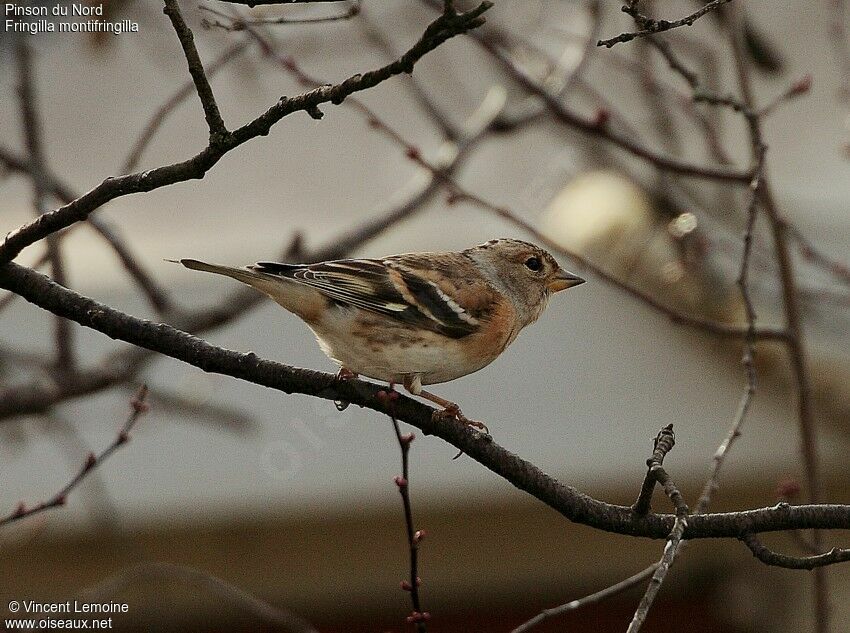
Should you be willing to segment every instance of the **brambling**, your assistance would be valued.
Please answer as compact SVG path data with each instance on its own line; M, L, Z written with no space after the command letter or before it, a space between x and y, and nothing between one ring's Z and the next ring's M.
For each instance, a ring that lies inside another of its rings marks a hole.
M262 262L240 269L188 259L178 260L186 268L228 276L264 292L284 308L301 318L312 330L323 352L341 367L339 377L343 379L362 375L394 385L401 384L412 394L434 402L463 423L485 429L484 425L464 417L456 404L424 390L422 386L446 382L477 371L495 360L516 337L521 329L537 320L553 293L584 283L583 279L562 269L549 253L533 244L513 239L498 239L458 252L432 252L403 254L377 259L350 259L322 262L308 265Z

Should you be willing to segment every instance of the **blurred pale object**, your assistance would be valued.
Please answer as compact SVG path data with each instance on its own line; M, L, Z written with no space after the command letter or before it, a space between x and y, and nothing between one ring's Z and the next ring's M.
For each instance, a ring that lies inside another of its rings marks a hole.
M742 315L735 300L714 269L696 249L690 248L687 241L698 228L696 215L685 212L668 221L657 213L649 196L641 187L625 177L610 171L592 171L580 175L571 180L552 201L541 220L541 231L565 249L578 253L609 274L679 310L725 321L737 321Z
M744 326L746 322L744 303L734 283L724 278L707 256L700 236L697 216L689 212L680 213L671 219L656 210L652 200L645 190L627 178L611 171L590 171L575 177L555 196L541 218L540 230L562 247L583 256L596 267L678 311L716 321ZM846 360L813 355L810 361L813 399L820 419L845 433L850 432L850 369ZM785 390L793 384L781 344L758 344L756 364L760 379L766 378ZM726 340L733 356L740 357L740 342Z

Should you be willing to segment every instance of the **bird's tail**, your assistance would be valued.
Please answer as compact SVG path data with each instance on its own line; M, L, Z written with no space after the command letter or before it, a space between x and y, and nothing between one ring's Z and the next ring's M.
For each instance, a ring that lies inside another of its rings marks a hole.
M246 284L266 294L283 307L297 315L309 323L315 321L321 314L321 310L327 302L319 291L289 279L251 268L238 268L208 263L192 259L182 259L178 260L166 260L181 264L186 268L226 276Z
M182 259L178 260L166 260L175 263L179 263L189 269L212 273L230 277L244 283L257 287L263 281L269 282L268 276L251 270L246 268L238 268L213 264L208 263L193 259Z
M208 263L192 259L182 259L178 260L166 260L182 264L185 268L226 276L251 286L269 295L289 310L295 311L289 300L292 296L293 292L288 281L279 277L247 268L238 268Z

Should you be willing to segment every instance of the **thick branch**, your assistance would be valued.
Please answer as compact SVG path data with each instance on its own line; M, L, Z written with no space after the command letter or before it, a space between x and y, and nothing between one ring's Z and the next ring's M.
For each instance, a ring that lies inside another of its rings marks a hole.
M262 360L252 353L241 353L217 347L168 325L135 318L57 285L48 278L24 267L12 263L0 268L0 286L19 294L33 304L110 336L191 364L205 371L227 375L288 393L300 393L333 401L341 400L388 415L393 414L399 419L445 440L501 477L545 503L572 521L610 532L661 539L669 538L676 517L671 514L638 516L628 507L603 503L559 482L536 467L462 424L411 398L400 396L390 406L378 396L380 386L358 380L340 381L333 375ZM690 516L683 538L739 537L747 533L796 529L850 529L850 505L822 505L794 506L779 504L773 507L740 512Z

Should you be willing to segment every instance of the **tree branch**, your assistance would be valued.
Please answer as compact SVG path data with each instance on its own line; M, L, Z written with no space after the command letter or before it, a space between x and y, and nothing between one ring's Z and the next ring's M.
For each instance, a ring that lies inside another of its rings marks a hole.
M332 374L297 368L258 358L254 353L241 353L213 346L198 338L167 325L138 319L59 286L46 277L19 265L11 263L0 269L0 286L19 294L33 304L110 336L191 364L205 371L227 375L288 393L300 393L333 401L341 400L389 415L445 440L515 486L542 501L572 521L610 532L634 536L667 539L677 518L670 514L650 514L640 518L629 507L603 503L557 481L536 467L459 422L413 399L400 395L390 408L378 396L380 386L359 380L341 382ZM795 529L850 529L850 505L829 504L794 506L780 503L773 507L737 512L692 516L683 535L685 539L731 537L738 538L744 534Z
M142 386L130 403L131 407L131 413L111 444L98 455L90 452L84 463L76 475L48 500L28 508L22 501L12 513L0 519L0 527L56 507L64 506L70 493L113 453L129 440L129 434L142 414L147 411L147 406L144 401L147 395L147 387Z
M660 563L656 563L622 581L579 599L542 611L533 618L513 629L510 633L526 633L545 621L583 607L603 601L616 596L634 587L650 578L658 567Z
M798 424L801 440L804 467L810 503L818 503L821 497L819 471L816 423L811 397L811 385L803 331L799 296L794 268L790 253L788 225L782 216L775 198L772 186L762 168L762 175L758 182L755 192L769 221L779 273L779 280L788 337L785 343L788 351L793 378L796 384ZM736 72L744 103L749 111L756 111L755 104L743 42L743 17L739 6L733 5L730 35ZM818 631L822 633L829 631L829 609L827 581L824 569L817 569L814 576L815 594L815 620ZM758 116L748 117L754 157L764 152L764 141ZM819 551L823 549L821 535L816 529L812 535L812 542Z
M658 563L652 575L648 586L636 610L626 633L638 633L643 624L667 574L675 559L688 523L689 509L680 491L662 465L663 457L673 448L675 441L672 423L663 428L655 438L653 455L646 461L649 468L647 479L651 477L660 484L675 510L676 518L661 559ZM651 494L652 488L645 483L642 492L648 488ZM637 506L641 504L642 498L638 498ZM646 506L648 511L648 496Z
M612 38L598 41L596 46L603 46L610 48L619 43L627 42L637 38L648 36L684 26L692 26L694 22L706 14L717 9L732 0L712 0L698 10L680 19L671 21L663 20L655 20L641 15L642 27L640 31L624 33ZM640 15L632 5L636 3L627 3L621 10L632 15Z
M191 79L185 83L154 112L130 150L121 169L122 173L130 173L137 167L142 155L169 113L174 109L193 92L195 82ZM228 63L243 53L247 48L247 42L238 42L229 47L217 58L212 62L206 70L206 75L209 79Z
M850 549L844 549L834 548L828 552L812 556L800 557L789 556L775 552L767 547L753 534L745 534L740 539L751 551L756 558L768 565L792 569L812 570L821 567L839 562L850 561Z
M259 136L265 136L278 121L295 112L305 111L315 118L323 116L317 107L325 103L340 104L353 93L371 88L398 74L412 72L414 65L425 55L449 39L483 24L482 14L492 5L486 1L469 11L458 14L442 14L428 26L420 39L399 59L376 70L353 76L338 84L319 87L294 97L283 97L273 106L254 120L231 132L217 134L217 141L187 160L142 172L109 178L87 193L62 207L47 213L9 233L0 247L0 265L11 261L26 247L85 218L99 207L116 198L135 193L146 192L183 181L202 178L225 154L242 144Z
M176 0L165 0L164 12L169 18L180 42L188 67L191 76L202 105L209 130L211 147L215 145L222 139L227 136L228 132L219 110L218 106L195 44L193 33L184 21Z
M616 146L662 170L696 178L720 181L746 183L751 180L752 174L748 171L726 166L699 165L657 152L638 142L629 136L613 129L593 116L586 117L574 112L562 104L559 95L553 94L543 86L523 68L495 42L482 33L471 31L470 36L490 53L493 57L516 82L531 94L540 98L555 120L583 133L609 141ZM435 9L440 4L435 0L422 0Z
M658 473L663 468L662 464L665 457L675 444L675 437L671 424L662 429L654 439L653 455L646 460L648 469L637 500L632 507L634 512L638 515L646 515L650 509L652 495L656 484L659 480Z
M391 419L396 438L401 452L402 470L402 476L395 476L395 483L402 497L409 554L409 579L401 582L401 588L410 593L413 610L411 614L407 617L407 621L414 624L419 633L426 633L426 623L430 618L430 613L422 609L419 589L421 582L418 572L418 558L419 546L425 534L424 530L416 530L413 519L409 487L410 482L409 467L409 454L410 446L416 436L412 433L402 434L397 418L391 415ZM391 409L394 401L399 397L397 392L392 390L378 393L379 397L387 401L387 406Z

